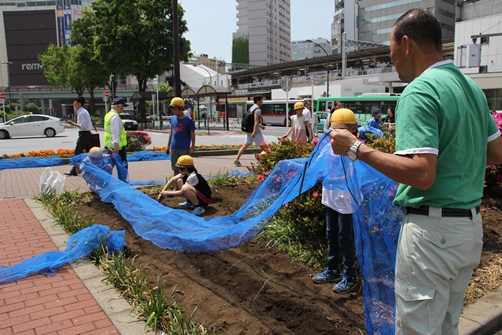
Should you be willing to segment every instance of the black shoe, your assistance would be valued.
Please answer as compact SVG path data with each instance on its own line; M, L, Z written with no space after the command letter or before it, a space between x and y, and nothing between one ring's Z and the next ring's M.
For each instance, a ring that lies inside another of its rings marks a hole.
M77 173L73 170L69 171L71 172L64 172L65 175L70 176L77 176Z

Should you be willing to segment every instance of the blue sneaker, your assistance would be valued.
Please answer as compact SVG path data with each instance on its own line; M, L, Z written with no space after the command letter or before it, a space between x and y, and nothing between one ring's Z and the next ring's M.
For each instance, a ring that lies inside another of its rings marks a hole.
M187 200L187 201L178 204L179 208L192 208L194 207L192 203L191 202Z
M205 209L201 206L197 206L197 208L196 206L192 212L192 214L199 216L200 215L204 213L205 211Z
M341 279L341 275L337 271L333 271L328 268L326 268L323 272L316 274L312 277L313 281L318 284L329 283L333 283L337 282Z
M344 275L341 281L335 285L333 287L333 291L337 293L348 293L354 290L356 287L357 282L355 277L352 277Z

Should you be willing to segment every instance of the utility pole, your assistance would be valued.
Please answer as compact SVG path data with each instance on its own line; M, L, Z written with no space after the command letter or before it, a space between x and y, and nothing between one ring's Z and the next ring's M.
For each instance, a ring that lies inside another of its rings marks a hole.
M174 83L175 93L177 97L181 97L181 90L180 67L180 58L179 35L179 25L178 4L178 0L172 0L173 12L173 39L174 47L173 45L174 57Z

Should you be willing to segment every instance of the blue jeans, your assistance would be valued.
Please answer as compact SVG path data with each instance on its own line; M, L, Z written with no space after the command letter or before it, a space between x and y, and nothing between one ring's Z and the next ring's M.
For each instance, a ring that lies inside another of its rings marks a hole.
M355 277L355 272L354 268L355 262L355 247L353 227L353 221L352 214L342 214L328 207L326 209L326 235L328 243L328 262L327 267L333 271L339 271L339 260L340 248L343 254L343 262L344 268L342 273L348 276Z

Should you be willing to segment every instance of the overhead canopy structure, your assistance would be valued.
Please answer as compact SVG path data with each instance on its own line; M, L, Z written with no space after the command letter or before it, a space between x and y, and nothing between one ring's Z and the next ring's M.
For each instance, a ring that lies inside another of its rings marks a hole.
M225 96L232 93L229 89L223 86L219 85L204 85L197 91L197 95L200 97L214 96L225 95Z
M181 97L189 98L193 98L197 96L197 94L192 88L188 87L185 87L181 92Z

